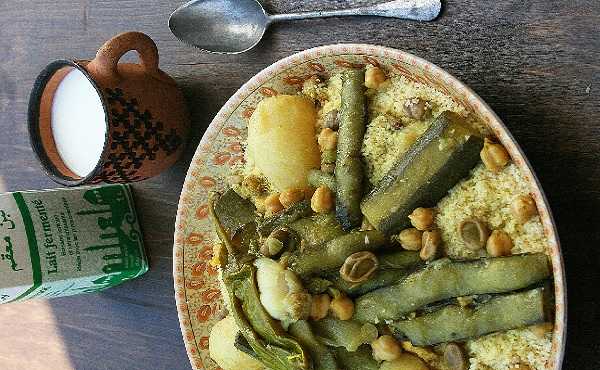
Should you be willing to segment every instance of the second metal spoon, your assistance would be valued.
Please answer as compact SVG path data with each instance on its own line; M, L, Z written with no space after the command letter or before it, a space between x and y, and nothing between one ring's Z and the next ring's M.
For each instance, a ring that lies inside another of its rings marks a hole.
M363 7L349 9L318 11L271 15L267 13L257 0L194 0L185 4L172 13L169 22L169 26L174 35L184 42L209 52L228 54L235 54L244 52L252 48L259 43L269 25L274 22L312 18L364 15L371 16L378 16L421 21L431 21L437 17L441 9L440 0L399 0Z

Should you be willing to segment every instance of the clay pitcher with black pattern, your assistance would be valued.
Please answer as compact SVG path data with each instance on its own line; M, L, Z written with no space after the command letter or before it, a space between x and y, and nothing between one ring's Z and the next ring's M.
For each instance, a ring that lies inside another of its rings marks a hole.
M59 60L48 65L37 78L30 98L29 111L29 128L31 144L45 171L54 181L67 186L104 182L111 183L124 183L138 181L157 175L175 163L182 153L189 134L190 121L184 98L173 79L159 69L159 60L157 46L147 35L137 32L127 32L116 36L102 46L93 60ZM57 149L51 126L53 97L60 83L72 69L79 69L94 86L102 103L106 119L106 134L102 153L94 170L84 176L79 176L65 165ZM139 56L139 63L118 63L122 56L133 49Z

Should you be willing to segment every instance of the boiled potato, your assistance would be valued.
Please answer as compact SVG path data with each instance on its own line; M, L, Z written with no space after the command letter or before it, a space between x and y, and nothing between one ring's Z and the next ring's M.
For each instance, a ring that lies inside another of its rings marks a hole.
M305 97L288 95L279 95L267 98L260 102L251 117L248 130L248 155L250 160L278 191L283 191L290 188L308 187L307 178L309 170L320 166L320 151L316 140L315 129L317 114L313 103Z
M418 357L414 355L407 353L403 353L398 359L391 361L384 361L378 370L429 370L429 367Z
M262 370L266 368L258 361L234 347L235 339L239 330L236 325L235 320L232 316L228 316L215 324L212 329L209 340L210 357L224 370Z

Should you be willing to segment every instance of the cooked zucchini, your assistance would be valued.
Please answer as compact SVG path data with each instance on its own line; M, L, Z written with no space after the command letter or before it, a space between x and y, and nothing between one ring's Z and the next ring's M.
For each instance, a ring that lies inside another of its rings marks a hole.
M304 252L300 251L293 254L290 258L290 268L304 279L313 274L325 272L339 267L343 264L347 257L354 253L362 251L371 251L380 249L386 245L386 239L379 231L355 231L336 238L330 241L321 248L317 250L312 250Z
M310 206L310 201L304 200L286 209L275 215L264 219L259 223L258 228L259 233L264 236L269 235L272 231L281 226L286 226L304 217L308 217L312 214L312 210Z
M301 343L309 352L313 361L314 370L338 370L339 368L332 349L318 341L307 321L300 320L291 324L288 329L289 333Z
M425 346L445 342L458 341L472 338L476 338L489 333L517 328L545 321L544 298L544 287L522 292L499 296L474 308L452 305L444 307L434 312L408 320L394 321L391 325L397 333L408 337L412 344L419 346Z
M355 312L354 319L375 323L385 320L396 320L431 303L454 297L491 293L503 293L524 288L548 278L551 274L547 256L541 253L536 254L494 258L488 258L472 261L454 261L447 259L438 260L391 286L375 290L360 297L355 302Z
M461 117L454 113L447 111L440 114L426 131L399 160L361 203L361 209L363 213L374 227L388 235L399 231L409 225L408 215L417 207L432 207L461 179L467 176L469 172L479 161L479 153L483 145L483 139L477 135L475 131L463 123Z
M363 185L364 173L361 158L361 149L366 126L366 102L364 81L366 72L362 69L345 72L342 77L341 104L339 115L339 124L336 165L335 169L336 191L336 215L345 231L361 225L362 215L360 208L360 202L363 196Z

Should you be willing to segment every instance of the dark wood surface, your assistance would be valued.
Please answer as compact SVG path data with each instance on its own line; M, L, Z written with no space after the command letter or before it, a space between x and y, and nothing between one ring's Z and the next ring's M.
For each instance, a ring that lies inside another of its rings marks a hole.
M193 116L194 136L184 159L161 176L135 185L135 194L153 267L144 277L99 294L0 306L0 369L190 369L179 330L172 289L171 266L172 235L178 197L189 162L200 136L222 104L251 76L278 59L309 47L340 42L366 42L407 50L441 66L472 87L498 113L526 151L544 187L557 220L567 268L569 296L569 331L565 369L600 369L600 310L597 306L600 260L600 4L599 0L579 1L518 0L508 1L447 0L441 19L428 24L371 18L317 20L275 25L256 49L240 56L205 55L178 42L167 29L168 14L183 1L167 0L0 0L0 186L9 191L58 187L41 172L29 146L26 130L27 99L35 76L50 61L64 57L91 58L101 43L120 31L137 30L149 34L159 45L162 69L177 79L186 95ZM268 10L275 12L341 7L370 1L315 0L305 1L265 0Z

